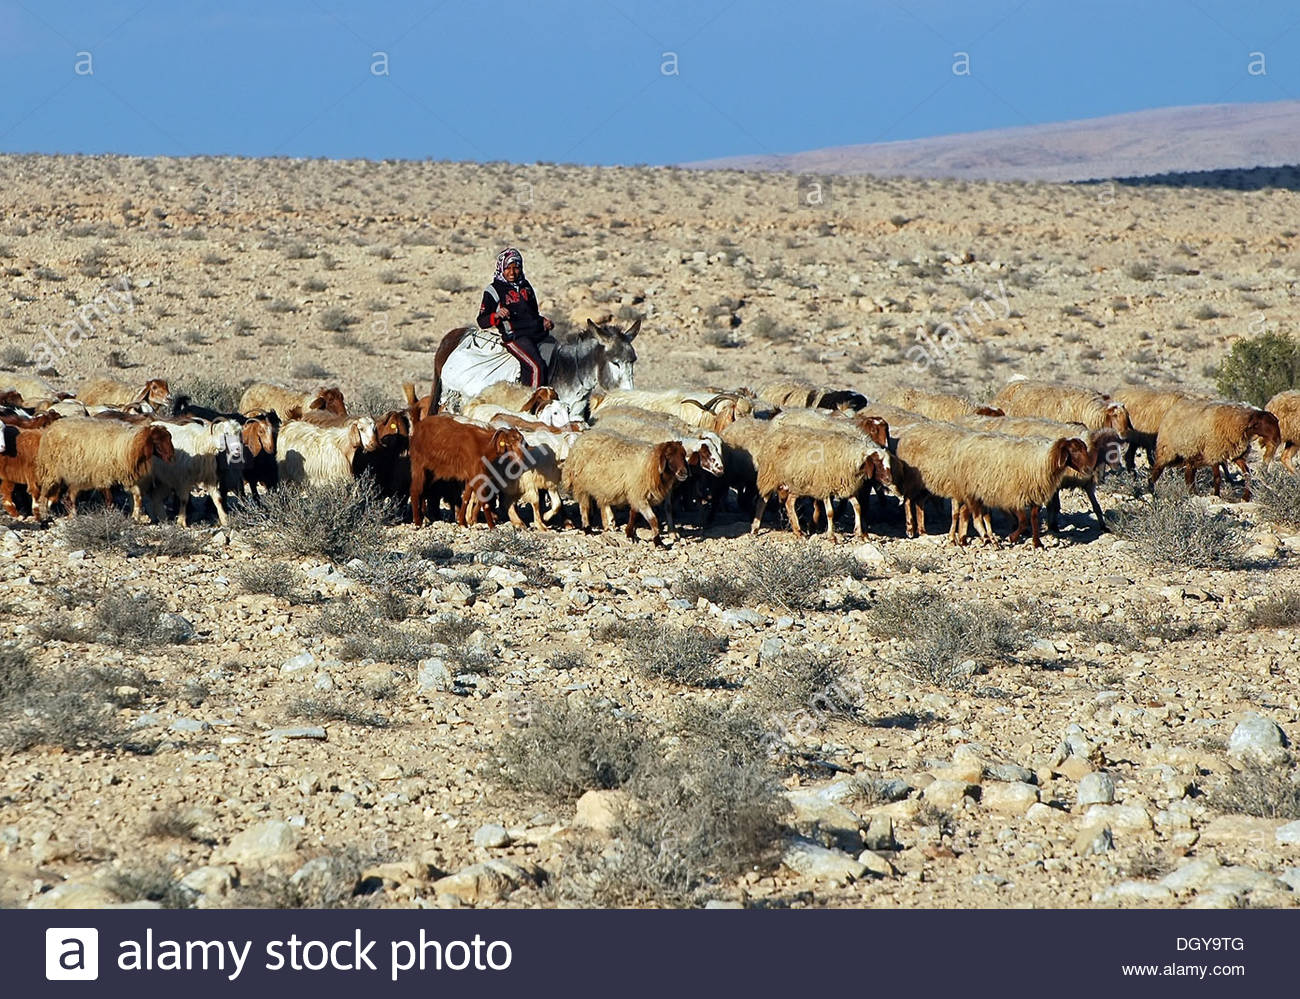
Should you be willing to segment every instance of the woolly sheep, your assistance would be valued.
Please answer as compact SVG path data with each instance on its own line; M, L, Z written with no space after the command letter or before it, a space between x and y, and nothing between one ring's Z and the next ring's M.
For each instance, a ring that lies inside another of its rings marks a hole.
M878 390L874 402L892 406L934 420L955 421L960 417L972 414L991 416L1003 415L996 407L983 406L963 397L952 394L932 392L913 387L889 387Z
M311 485L322 485L348 481L354 478L353 461L358 451L373 451L378 445L376 428L372 417L361 417L342 427L322 427L296 420L284 424L280 431L277 447L277 464L281 481Z
M134 425L82 417L58 419L43 431L36 459L36 477L40 492L37 519L46 520L50 503L63 495L70 514L75 517L77 495L84 491L104 491L118 485L129 491L133 502L133 517L144 520L143 503L140 484L150 473L155 456L164 462L172 460L174 451L168 430L160 425Z
M1089 388L1065 383L1017 378L1009 382L992 401L992 406L1001 409L1006 416L1037 417L1065 422L1083 423L1089 430L1108 426L1126 438L1130 428L1130 420L1123 404L1106 395Z
M606 530L614 528L614 507L629 507L626 536L636 539L635 525L638 514L645 520L657 544L661 528L653 507L670 499L672 488L687 477L687 461L684 446L678 441L650 444L607 431L597 429L581 434L563 467L563 486L577 503L582 527L587 530L589 523L590 503L594 501L600 510L602 525Z
M1214 495L1220 495L1222 466L1226 461L1237 465L1244 477L1243 500L1251 499L1250 477L1246 457L1254 440L1259 439L1267 454L1281 443L1279 419L1272 413L1245 404L1187 399L1176 402L1167 410L1157 433L1155 462L1151 469L1148 483L1153 487L1167 467L1182 464L1185 469L1185 479L1189 490L1194 489L1196 469L1206 466L1213 468Z
M783 494L792 530L798 537L802 535L795 507L796 499L806 496L822 502L827 520L825 537L833 537L833 498L847 498L855 514L855 535L865 536L858 494L864 483L871 479L889 483L889 454L846 421L844 429L827 427L818 428L799 421L784 421L778 415L769 430L759 438L754 455L757 471L758 500L751 528L755 533L759 530L766 504L774 494Z
M1279 457L1284 467L1294 474L1297 470L1291 460L1300 449L1300 390L1289 390L1278 393L1266 405L1265 409L1276 417L1279 423L1280 441L1283 449ZM1264 464L1266 468L1277 450L1276 446L1267 450L1264 456Z

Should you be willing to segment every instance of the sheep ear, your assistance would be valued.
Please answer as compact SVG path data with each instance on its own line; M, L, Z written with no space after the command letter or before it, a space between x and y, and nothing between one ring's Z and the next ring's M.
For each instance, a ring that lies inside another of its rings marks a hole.
M360 423L353 423L350 430L349 439L351 445L356 448L360 448L363 444Z

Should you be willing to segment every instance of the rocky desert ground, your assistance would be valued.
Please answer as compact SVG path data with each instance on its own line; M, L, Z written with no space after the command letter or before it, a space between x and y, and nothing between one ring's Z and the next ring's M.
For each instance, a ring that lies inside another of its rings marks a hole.
M905 540L898 505L873 509L868 542L799 542L775 528L754 539L738 513L658 547L593 535L393 525L355 496L330 496L217 525L136 527L106 512L45 528L5 518L0 529L0 903L9 906L444 906L699 905L784 907L1295 906L1300 884L1300 792L1289 743L1300 731L1294 674L1300 663L1300 523L1285 502L1171 501L1180 521L1160 521L1140 483L1119 478L1101 493L1120 530L1100 534L1080 496L1067 498L1064 529L1044 545L952 548L941 535ZM302 387L338 383L354 408L383 410L407 379L426 382L440 334L471 321L497 250L518 245L544 308L565 332L591 319L642 320L637 384L751 385L782 375L861 390L906 382L987 399L1014 373L1109 387L1150 382L1213 392L1212 372L1235 340L1269 330L1291 333L1300 257L1295 191L926 181L543 165L9 156L0 158L1 368L45 375L72 390L87 377L160 378L215 401L254 377ZM933 335L962 314L970 318L948 353Z

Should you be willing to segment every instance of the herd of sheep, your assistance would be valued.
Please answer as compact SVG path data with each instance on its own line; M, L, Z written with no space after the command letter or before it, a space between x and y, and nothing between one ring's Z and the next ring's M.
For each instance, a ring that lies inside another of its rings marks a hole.
M593 505L605 530L615 529L618 511L626 511L625 531L634 539L639 517L659 540L661 511L671 532L677 508L707 524L732 499L758 532L774 499L796 534L803 534L802 516L833 537L837 499L852 506L855 534L864 536L869 498L892 493L902 501L906 534L925 534L925 503L950 501L949 538L963 545L971 528L985 541L995 540L990 514L998 510L1014 518L1012 544L1027 535L1039 546L1041 511L1055 530L1062 489L1082 488L1105 531L1094 484L1106 468L1133 467L1137 450L1145 451L1153 484L1168 467L1182 465L1190 487L1198 468L1212 469L1216 494L1227 465L1237 465L1250 498L1249 452L1255 441L1262 446L1265 467L1276 454L1290 473L1300 444L1300 391L1281 392L1263 409L1174 390L1129 387L1107 394L1080 386L1015 378L987 404L914 388L880 388L867 395L792 381L739 390L617 390L593 393L581 413L559 404L553 391L498 382L456 413L442 413L406 385L406 406L379 415L352 414L337 387L304 394L270 384L252 384L231 413L201 407L156 378L139 387L99 378L70 394L37 377L0 374L0 498L8 515L47 519L57 503L73 516L80 493L127 493L136 519L176 517L185 526L191 498L208 496L224 526L230 496L257 498L261 490L336 484L369 474L379 490L409 505L416 526L448 504L460 525L506 517L523 527L525 507L538 530L570 521L591 527Z

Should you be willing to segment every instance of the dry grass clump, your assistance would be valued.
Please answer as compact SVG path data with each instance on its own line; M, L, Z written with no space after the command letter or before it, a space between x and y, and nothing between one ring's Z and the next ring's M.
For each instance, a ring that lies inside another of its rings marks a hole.
M1252 761L1232 773L1222 785L1209 793L1209 804L1222 812L1288 820L1300 819L1300 773L1295 766L1283 767Z
M1300 625L1300 593L1289 591L1271 596L1250 608L1242 617L1242 627L1248 629L1285 629Z
M173 522L143 526L115 507L99 507L59 521L58 529L70 549L97 552L113 552L129 558L150 555L182 558L197 554L205 548L205 537Z
M523 728L506 734L498 745L499 778L506 786L561 800L573 800L589 790L621 788L651 756L654 744L642 726L583 700L557 697L532 703L525 714Z
M850 677L847 665L842 657L816 648L784 649L781 654L763 662L758 670L747 676L746 686L753 689L759 705L765 713L776 711L807 711L816 715L850 718L858 717L862 693L861 686Z
M340 695L325 695L313 694L294 698L288 705L288 713L290 717L316 722L342 722L356 727L375 728L387 728L391 720L383 714L361 710L353 701Z
M214 410L223 413L237 413L243 390L240 385L222 379L199 375L192 375L179 384L174 391L175 397L187 396L193 405Z
M148 684L138 671L109 667L75 667L37 671L26 652L9 647L0 656L0 747L16 752L40 745L61 747L70 752L89 749L149 752L149 747L131 740L118 715L118 708L139 694L133 693Z
M253 560L234 568L230 574L236 585L248 592L274 596L292 603L302 604L312 602L313 598L303 593L301 588L304 582L302 574L294 567L284 562L274 561Z
M225 906L231 908L293 909L349 909L370 907L374 897L361 877L365 869L382 858L367 858L355 847L333 849L305 863L292 876L273 871L255 872L240 877L239 882L226 898Z
M599 628L596 638L617 644L622 650L625 657L637 671L653 678L664 679L689 686L706 687L716 686L721 682L715 667L727 641L698 626L681 627L664 622L648 621L622 621Z
M735 606L745 604L766 604L792 610L813 609L819 605L821 592L828 583L847 577L858 579L864 576L863 566L849 554L828 548L814 539L790 543L762 542L740 555L728 572L687 577L678 584L677 592L687 599L695 600L702 597L720 606Z
M508 734L498 746L500 777L508 786L568 801L594 789L622 789L628 793L627 805L616 812L611 839L578 843L564 861L554 888L558 896L584 904L608 907L653 904L692 904L709 894L711 886L742 871L772 864L784 831L779 823L787 809L776 772L766 753L762 724L756 716L734 709L693 707L681 714L671 738L654 737L643 723L615 717L612 712L575 700L551 700L534 704L521 731Z
M1253 476L1255 500L1267 518L1274 523L1293 530L1300 530L1300 476L1290 474L1281 469L1275 467L1261 471Z
M1028 644L1029 636L1009 614L993 607L955 602L937 590L921 588L916 590L894 592L880 596L867 614L866 626L879 637L906 637L905 654L893 664L901 671L919 681L953 689L964 689L979 671L1006 661Z
M282 487L232 515L232 526L254 535L262 550L272 555L317 556L341 563L359 557L364 559L385 544L384 525L395 518L392 504L380 496L371 479L363 478L344 483L302 488Z
M1128 509L1112 514L1112 525L1119 536L1133 542L1138 553L1148 562L1183 567L1222 569L1241 569L1249 564L1246 554L1251 542L1240 521L1224 513L1210 514L1198 500L1176 494L1155 494L1150 502L1135 509Z

